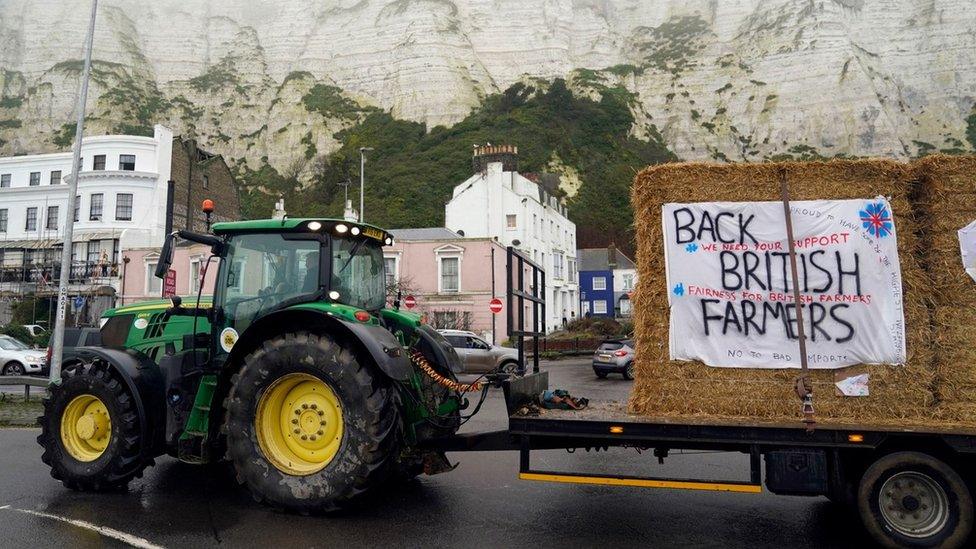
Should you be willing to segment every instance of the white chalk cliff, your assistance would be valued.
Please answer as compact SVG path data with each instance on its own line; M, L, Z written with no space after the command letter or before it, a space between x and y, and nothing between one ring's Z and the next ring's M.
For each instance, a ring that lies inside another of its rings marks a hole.
M976 135L976 3L972 0L156 0L101 0L95 44L96 73L89 103L93 132L118 131L121 122L144 127L158 121L195 134L209 148L255 167L266 160L280 169L301 156L326 154L339 146L334 133L357 122L356 105L382 108L401 118L446 126L464 118L484 98L526 78L567 78L576 90L593 81L623 86L636 95L634 135L644 135L652 123L679 158L690 159L760 160L780 153L904 157L934 150L969 151ZM89 6L89 0L3 0L0 13L0 155L63 149L69 137ZM315 85L327 94L320 109L309 109L303 99ZM973 135L967 140L967 117Z

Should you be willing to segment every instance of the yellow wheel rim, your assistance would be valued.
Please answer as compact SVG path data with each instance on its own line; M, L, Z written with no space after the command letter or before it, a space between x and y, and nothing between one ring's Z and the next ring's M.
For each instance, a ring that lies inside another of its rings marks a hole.
M92 395L86 394L76 397L68 403L62 415L61 422L61 440L66 451L75 459L82 462L90 462L99 458L105 451L111 439L112 425L111 418L105 405L100 399Z
M343 418L339 399L335 393L326 383L314 376L302 373L292 373L281 377L265 390L259 399L255 420L255 429L259 446L265 457L278 469L286 474L299 476L308 475L319 471L329 464L338 453L343 433Z

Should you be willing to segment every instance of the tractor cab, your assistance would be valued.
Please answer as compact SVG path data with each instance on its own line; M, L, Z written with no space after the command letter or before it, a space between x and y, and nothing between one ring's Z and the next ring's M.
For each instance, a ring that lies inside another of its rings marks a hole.
M214 298L214 315L222 329L231 328L240 334L257 319L282 308L307 303L320 303L361 322L370 320L384 308L387 300L382 245L392 245L392 235L379 228L330 219L283 219L218 223L213 226L213 236L179 230L168 238L155 274L163 277L171 264L175 238L211 245L214 254L220 261Z

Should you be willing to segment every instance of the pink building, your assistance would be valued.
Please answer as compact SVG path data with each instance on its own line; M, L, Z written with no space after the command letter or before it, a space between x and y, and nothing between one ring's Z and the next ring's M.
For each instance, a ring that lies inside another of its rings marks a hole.
M120 290L118 304L123 305L145 300L160 299L162 292L162 280L153 276L159 259L159 248L135 248L123 251L123 279ZM210 261L209 268L205 267L211 250L208 246L192 243L184 243L175 247L173 260L171 268L176 271L176 294L183 297L196 295L202 282L203 286L202 294L208 296L213 295L219 260L215 258Z
M429 322L436 328L471 330L487 339L499 343L506 339L506 310L494 315L489 309L489 303L494 296L505 302L506 292L506 248L490 238L465 238L445 228L391 229L395 239L394 246L384 248L388 286L394 296L399 289L404 297L411 295L416 299L416 306L410 310L425 313Z

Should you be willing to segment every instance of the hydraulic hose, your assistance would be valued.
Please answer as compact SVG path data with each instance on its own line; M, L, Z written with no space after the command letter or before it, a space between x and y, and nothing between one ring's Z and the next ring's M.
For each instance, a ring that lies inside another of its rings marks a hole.
M416 350L411 351L411 359L413 363L432 379L437 383L451 390L458 392L480 392L484 387L484 381L477 381L473 383L462 383L447 378L437 372L423 354Z

